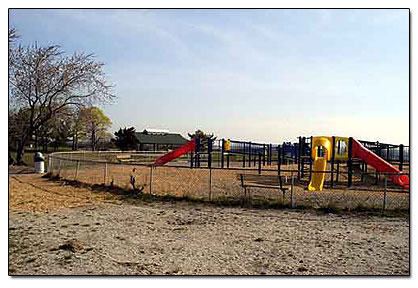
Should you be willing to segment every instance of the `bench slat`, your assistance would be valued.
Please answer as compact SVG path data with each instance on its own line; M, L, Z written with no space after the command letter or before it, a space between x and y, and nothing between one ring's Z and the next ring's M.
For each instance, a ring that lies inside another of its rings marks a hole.
M237 179L241 181L241 186L246 187L272 188L278 188L282 190L287 190L288 188L283 187L283 183L284 183L287 177L286 176L270 175L264 175L242 174L237 174Z

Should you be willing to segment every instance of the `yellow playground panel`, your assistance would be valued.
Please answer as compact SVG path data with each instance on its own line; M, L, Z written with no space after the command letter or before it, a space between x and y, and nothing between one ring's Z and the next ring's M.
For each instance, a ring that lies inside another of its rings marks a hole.
M349 138L347 137L333 137L335 138L334 157L335 160L348 160L348 154ZM330 137L331 139L333 138L331 137Z
M325 177L325 173L327 166L327 161L330 161L332 158L332 152L334 152L334 160L348 160L348 145L349 137L335 137L335 147L333 147L333 137L313 137L311 145L311 156L314 161L313 166L313 171L311 179L308 188L309 191L322 191Z
M224 149L225 151L229 151L231 146L230 145L230 140L229 139L224 142L225 144L224 145Z

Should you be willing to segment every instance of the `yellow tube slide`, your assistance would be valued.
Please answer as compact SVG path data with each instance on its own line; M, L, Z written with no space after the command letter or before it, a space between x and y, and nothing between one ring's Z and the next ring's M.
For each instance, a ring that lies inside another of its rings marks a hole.
M308 187L308 191L322 191L325 177L325 173L327 165L327 160L330 160L331 156L332 146L332 140L330 140L330 137L313 137L312 144L311 156L314 160L313 167L313 171L310 183ZM318 157L318 148L323 146L324 151L324 155Z
M309 192L310 191L322 191L325 177L325 173L315 172L313 172L312 175L310 183L308 187ZM315 159L313 165L313 171L326 171L327 161L325 158L320 157L320 158Z

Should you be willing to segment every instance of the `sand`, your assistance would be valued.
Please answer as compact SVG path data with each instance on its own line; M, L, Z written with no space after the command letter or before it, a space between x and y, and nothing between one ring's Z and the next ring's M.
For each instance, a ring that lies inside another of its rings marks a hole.
M288 209L277 209L230 208L186 202L156 202L126 201L114 195L85 188L77 188L29 174L29 175L9 175L9 275L131 275L290 275L409 275L409 222L408 218L368 216L359 214L321 214L317 211L305 210L301 212Z

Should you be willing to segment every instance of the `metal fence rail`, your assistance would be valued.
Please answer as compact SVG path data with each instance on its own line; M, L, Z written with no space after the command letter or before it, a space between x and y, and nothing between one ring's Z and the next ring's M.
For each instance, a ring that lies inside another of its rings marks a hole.
M282 167L280 174L285 178L285 184L290 189L284 194L277 187L251 188L248 195L244 195L244 190L237 175L242 174L265 175L278 175L276 167L233 167L233 165L228 169L215 166L210 168L206 165L192 168L187 164L191 156L183 156L179 163L172 166L149 166L150 162L163 153L135 152L66 152L49 154L48 172L67 180L75 180L85 183L112 186L156 195L195 198L210 201L226 201L259 203L263 204L296 207L347 209L381 209L385 210L402 209L409 210L409 191L399 188L388 180L389 174L380 173L382 180L378 185L346 187L345 183L334 183L332 189L327 183L324 190L316 193L307 191L309 180L309 174L304 178L298 177L297 164ZM326 171L325 179L328 184L332 176L330 172Z

